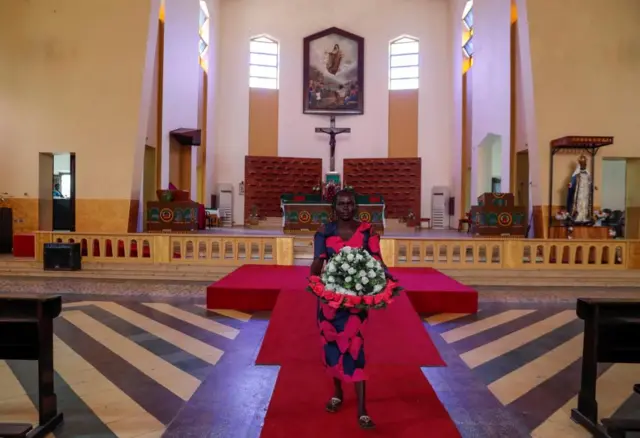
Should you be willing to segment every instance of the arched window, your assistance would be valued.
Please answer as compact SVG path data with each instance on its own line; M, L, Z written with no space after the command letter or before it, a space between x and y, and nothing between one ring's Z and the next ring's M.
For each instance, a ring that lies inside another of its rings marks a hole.
M462 17L463 26L462 45L462 50L465 62L466 68L470 68L473 63L473 55L474 51L473 40L474 33L473 10L473 0L468 0L465 6Z
M249 86L252 88L257 88L278 89L278 72L279 58L278 60L279 46L275 40L265 36L260 36L251 39L250 44L250 55Z
M419 41L411 37L405 36L395 40L390 43L390 47L389 90L415 89L419 89Z
M208 52L210 41L210 25L208 8L205 0L200 0L200 8L199 31L200 38L199 41L199 59L201 67L206 71L208 70Z

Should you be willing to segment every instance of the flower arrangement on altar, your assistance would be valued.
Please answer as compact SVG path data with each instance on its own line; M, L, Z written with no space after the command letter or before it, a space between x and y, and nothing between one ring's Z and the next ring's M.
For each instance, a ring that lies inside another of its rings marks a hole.
M343 308L374 309L384 308L393 301L393 297L397 296L402 289L397 283L386 277L384 266L366 250L359 248L344 247L341 251L334 255L325 266L320 277L316 276L310 276L307 290L316 296L323 302L336 309Z
M561 210L557 212L555 216L555 219L562 222L571 222L571 218L570 213L564 210Z
M336 194L340 189L339 185L332 181L328 181L324 186L323 195L323 199L328 203L332 203L334 198Z

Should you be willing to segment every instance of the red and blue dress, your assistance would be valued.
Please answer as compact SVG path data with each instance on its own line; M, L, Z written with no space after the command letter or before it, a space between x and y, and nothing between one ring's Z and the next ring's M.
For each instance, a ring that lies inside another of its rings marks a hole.
M365 367L364 338L362 331L366 325L369 313L363 309L335 309L326 304L319 301L318 315L317 315L322 344L324 349L323 361L329 374L333 377L346 382L356 382L366 380ZM332 222L327 224L314 235L314 257L326 260L330 258L346 246L365 249L375 258L381 261L380 242L380 236L374 232L370 224L362 222L350 239L344 240L338 235L337 222Z

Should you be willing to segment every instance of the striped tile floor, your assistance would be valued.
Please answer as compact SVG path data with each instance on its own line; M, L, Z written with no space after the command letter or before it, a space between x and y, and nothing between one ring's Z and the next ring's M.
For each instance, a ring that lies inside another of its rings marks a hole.
M268 323L268 314L251 315L232 311L207 312L197 299L118 298L101 296L74 297L65 301L63 313L55 322L55 384L60 409L65 415L65 425L56 431L55 437L166 437L201 436L258 438L277 376L277 367L254 367L253 363ZM486 302L477 315L442 314L425 317L425 325L448 365L440 368L425 368L424 372L464 437L528 437L555 438L590 437L569 419L569 410L575 406L579 383L583 323L578 320L572 303L496 303ZM35 423L37 419L36 363L24 361L0 361L0 421L25 421ZM640 415L640 397L632 393L633 384L640 382L640 365L602 365L598 385L599 416L627 417Z
M148 437L161 436L186 402L190 400L212 369L232 346L244 326L250 322L251 315L232 311L208 312L200 305L176 305L154 302L79 301L65 304L62 315L55 321L54 340L55 384L60 410L65 414L65 424L55 433L56 437ZM34 378L36 374L36 362L8 360L0 363L0 422L37 422L37 387Z
M513 304L484 304L477 315L447 314L433 315L425 319L427 327L449 366L441 369L425 369L425 374L434 386L444 404L452 411L465 413L455 419L467 436L529 436L543 438L589 438L590 434L569 419L570 410L576 406L580 375L583 323L577 318L574 304ZM600 417L628 418L633 417L640 418L640 397L632 392L633 385L640 382L640 364L603 364L599 370L597 397Z

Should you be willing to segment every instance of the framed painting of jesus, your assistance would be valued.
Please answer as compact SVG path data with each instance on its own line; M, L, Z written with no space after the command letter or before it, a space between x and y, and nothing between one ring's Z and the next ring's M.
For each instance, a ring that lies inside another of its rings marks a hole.
M333 27L304 38L303 71L303 113L308 114L341 115L352 114L359 115L364 113L364 38L337 28Z

